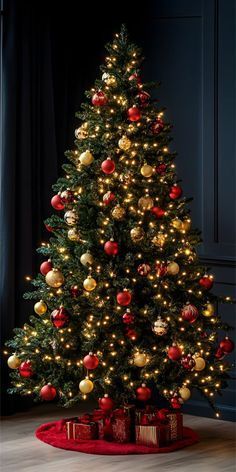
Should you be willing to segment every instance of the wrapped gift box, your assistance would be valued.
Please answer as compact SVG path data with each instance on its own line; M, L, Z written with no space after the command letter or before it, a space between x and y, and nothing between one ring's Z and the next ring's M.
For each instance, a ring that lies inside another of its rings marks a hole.
M161 447L166 446L169 442L169 425L167 424L157 424L155 425L137 425L135 426L136 434L136 443L140 445L144 445L150 447Z
M82 421L81 423L79 419L76 421L68 421L66 424L66 433L67 439L72 439L76 440L80 439L85 440L97 439L98 437L98 428L96 423L95 422L83 423Z
M130 441L131 437L131 417L128 413L124 408L120 408L122 409L117 409L113 411L112 424L112 435L113 441L121 443L125 443Z
M171 411L166 414L166 416L168 420L170 431L170 441L174 441L182 439L183 435L183 416L181 412L177 411Z

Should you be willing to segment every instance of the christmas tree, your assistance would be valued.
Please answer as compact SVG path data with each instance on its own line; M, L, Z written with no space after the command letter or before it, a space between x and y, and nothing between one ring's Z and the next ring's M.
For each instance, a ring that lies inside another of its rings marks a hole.
M227 331L231 328L223 323L216 310L217 302L231 302L229 297L219 298L212 293L213 277L200 263L196 250L201 240L200 232L192 228L187 199L182 196L182 189L176 174L174 161L176 154L169 149L171 125L167 121L157 100L151 98L151 90L159 85L155 83L142 83L140 69L143 58L140 50L128 40L124 27L107 46L108 55L93 88L86 93L87 98L78 114L79 126L75 133L75 149L66 153L69 162L63 166L65 173L53 187L55 194L50 203L57 212L45 222L51 238L37 250L44 257L39 273L32 283L35 289L25 295L28 300L36 300L34 307L35 314L24 327L15 329L15 336L7 344L13 352L7 363L13 369L11 393L17 392L23 395L33 395L35 399L51 400L57 397L66 408L92 395L96 398L102 397L106 407L134 400L151 401L157 394L176 408L190 397L192 389L198 389L214 408L214 396L227 386L230 364L223 360L233 349L233 341L219 331Z

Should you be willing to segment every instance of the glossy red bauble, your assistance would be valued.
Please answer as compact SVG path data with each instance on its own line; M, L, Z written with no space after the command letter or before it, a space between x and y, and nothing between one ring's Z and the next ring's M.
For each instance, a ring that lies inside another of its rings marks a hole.
M156 165L155 171L160 175L164 175L166 171L167 167L168 166L164 163L159 164L157 167Z
M160 277L164 277L167 273L167 265L163 263L156 263L155 269L156 271L157 276Z
M59 309L55 309L51 314L51 321L54 327L55 327L59 329L66 327L69 323L70 319L69 313L67 311L64 307L60 307Z
M225 355L224 351L219 347L218 347L216 352L215 354L215 358L217 358L219 360L223 359Z
M21 377L28 378L32 377L33 375L32 365L31 361L25 361L21 363L19 367L19 372L21 376Z
M110 240L111 241L107 241L104 245L104 250L106 254L110 256L114 256L118 254L119 250L118 243L114 241Z
M150 94L148 94L148 93L144 91L140 91L138 94L138 99L141 101L139 102L143 105L142 106L148 105L147 104L150 98Z
M77 298L79 293L79 289L77 285L75 285L71 287L70 290L71 295L73 298Z
M170 401L171 405L173 409L179 409L181 408L181 404L178 398L172 398Z
M92 97L92 104L95 106L103 106L107 104L108 100L105 94L101 91L97 91Z
M225 354L227 354L231 353L234 349L234 343L230 338L226 337L220 342L220 347Z
M154 134L158 134L162 131L164 127L164 123L162 119L160 118L158 118L152 125L151 127L152 131Z
M91 352L89 354L84 357L83 362L84 367L89 370L93 370L97 368L99 363L99 360L96 355Z
M178 346L173 345L170 347L169 348L167 352L167 355L171 360L176 361L180 359L182 355L182 351L181 350Z
M137 269L138 273L142 276L146 276L150 273L151 269L151 268L148 264L142 263L144 264L140 264Z
M181 358L181 365L182 365L184 369L188 370L192 370L193 369L195 365L195 361L191 354L187 354L187 355Z
M151 209L151 213L155 215L157 219L158 218L162 218L165 214L165 211L161 208L157 206L155 206Z
M134 323L135 318L134 314L129 311L131 310L127 310L123 315L122 320L123 318L123 323L129 325Z
M103 398L100 398L98 402L99 404L99 408L101 408L103 410L108 411L113 409L115 404L113 400L106 394L105 394Z
M46 384L40 391L40 396L42 400L48 401L52 401L56 396L57 392L55 388L50 384Z
M151 397L151 393L152 393L150 388L149 388L144 384L141 385L141 386L136 389L136 396L137 400L142 401L148 401Z
M51 200L51 204L54 209L60 211L58 210L63 210L64 208L64 204L60 196L61 195L54 195Z
M129 107L127 114L127 118L128 116L129 121L134 122L139 121L141 117L141 113L138 107L134 106L130 108Z
M51 270L52 270L52 263L50 259L47 261L43 262L40 266L40 271L42 275L46 276L47 273Z
M117 299L117 303L122 306L128 306L130 303L132 299L132 295L128 290L124 290L124 291L118 293L116 299Z
M194 323L198 317L199 313L197 308L193 305L189 303L182 308L181 312L181 316L184 321L188 321L190 323Z
M171 188L169 195L169 197L173 200L180 198L182 194L182 188L178 185L173 185Z
M103 196L103 202L106 206L107 205L112 202L115 198L115 194L110 191L106 192Z
M138 77L138 75L136 72L134 73L129 77L129 81L135 81L139 84L141 84L141 79L139 75Z
M74 198L74 195L72 191L70 190L66 190L60 193L60 195L61 199L64 204L68 204L73 202Z
M110 158L109 158L102 162L101 167L102 171L106 174L108 175L113 173L115 169L115 162Z
M211 278L207 276L203 276L199 281L199 283L204 289L209 290L212 288L213 284L213 279L211 279Z

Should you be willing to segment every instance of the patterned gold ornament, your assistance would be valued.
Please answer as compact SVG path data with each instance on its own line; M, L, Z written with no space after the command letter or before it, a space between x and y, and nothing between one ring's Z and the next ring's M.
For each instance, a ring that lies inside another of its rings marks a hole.
M168 330L168 323L163 320L159 315L158 318L154 323L154 325L152 329L155 334L159 336L162 336L166 334Z
M41 301L35 303L34 307L34 311L39 315L41 315L45 314L47 310L47 306L45 302L43 300L39 300Z
M96 287L97 283L95 279L90 275L84 280L83 285L85 290L91 292L89 291L93 291Z
M68 239L72 241L76 241L75 242L80 240L80 236L78 232L76 227L69 229L67 235L68 233Z
M88 127L88 123L86 122L84 123L83 123L80 127L75 130L75 135L76 139L86 139L88 137L88 133L87 129Z
M8 365L9 368L13 369L17 369L20 365L22 361L14 354L10 356L7 361Z
M154 202L152 198L148 195L147 195L143 197L141 197L138 201L138 205L141 210L145 211L149 210L154 206Z
M86 378L82 380L79 384L79 388L81 392L85 394L89 393L93 390L94 386L93 382L89 379L86 376Z
M64 277L60 270L55 268L54 268L46 274L45 280L47 284L51 287L55 288L59 288L64 282Z
M160 231L157 235L156 234L152 240L152 242L155 246L159 247L163 247L165 243L165 235L161 232Z
M86 150L86 151L82 153L79 157L79 160L82 165L87 166L91 165L94 160L94 158L90 151L88 150Z
M167 266L167 273L171 275L176 275L178 274L180 269L179 265L176 262L172 261L174 262L170 262Z
M151 177L153 173L153 169L152 166L148 165L149 164L145 164L141 167L141 171L140 171L142 175L146 178L147 178Z
M210 303L207 303L204 310L203 309L202 314L206 317L210 317L214 315L215 309L214 305Z
M81 264L85 266L90 265L92 265L94 260L92 255L91 253L87 251L87 252L81 255L80 260Z
M67 225L70 226L74 226L78 220L78 216L76 212L73 210L68 210L64 215L64 219Z
M113 209L111 213L114 219L119 220L123 218L125 214L125 210L122 206L118 205L116 205Z
M108 73L104 72L102 76L102 80L107 84L105 85L112 86L116 86L116 78L112 75Z
M194 357L193 355L195 362L194 370L199 371L205 370L204 369L206 365L206 364L205 360L201 357Z
M172 226L179 231L183 230L182 229L182 224L183 224L181 220L177 218L174 218L171 223Z
M127 136L125 135L123 135L121 139L118 142L118 144L119 148L125 151L126 151L130 148L131 144L131 142Z
M179 390L180 397L183 399L181 400L187 401L191 396L191 392L188 388L183 386L183 388L182 386Z
M134 357L133 362L135 366L143 368L141 367L144 367L147 363L147 357L145 353L140 353L138 352L134 354Z
M186 232L190 230L191 226L191 220L189 219L185 219L182 223L182 230L186 231Z
M134 227L130 232L131 238L134 242L138 242L142 240L143 239L145 235L144 230L140 227Z

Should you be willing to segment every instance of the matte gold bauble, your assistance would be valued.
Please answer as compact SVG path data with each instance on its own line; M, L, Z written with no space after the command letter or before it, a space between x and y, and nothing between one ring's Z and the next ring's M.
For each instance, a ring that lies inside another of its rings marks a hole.
M170 262L167 266L167 273L171 275L176 275L178 274L180 269L178 264L175 262Z
M7 361L8 365L9 368L13 369L17 369L20 365L22 361L14 354L10 356Z
M41 301L35 303L34 307L34 311L39 315L41 315L45 314L47 310L47 306L45 302L43 300L39 300Z
M142 367L144 367L147 363L147 357L145 353L137 353L134 355L134 359L133 361L135 366Z
M172 220L171 225L176 229L179 231L183 230L182 229L182 224L183 224L181 220L177 218L176 218Z
M93 390L94 386L93 382L90 379L86 378L82 380L79 384L79 388L81 392L85 394L89 393Z
M191 390L190 392L189 388L185 387L181 387L179 390L180 398L181 396L182 400L187 401L191 396Z
M80 236L77 230L77 228L71 228L70 230L69 228L67 235L68 233L68 239L72 241L78 241L80 240Z
M152 240L152 242L155 246L159 247L163 247L165 243L165 237L163 233L159 232L157 235L156 234Z
M144 164L141 168L141 173L144 177L148 178L152 176L153 172L153 170L152 166L148 165L149 164Z
M206 364L205 360L201 357L196 357L194 358L195 362L194 370L196 371L200 371L204 370L204 369L206 365Z
M189 219L185 219L182 223L182 230L186 231L186 232L190 230L191 226L191 220Z
M210 303L207 303L204 310L203 309L202 314L206 317L210 317L214 315L215 309L214 305Z
M132 229L131 230L130 232L131 238L134 242L138 242L142 240L143 239L145 235L144 230L140 227L136 227Z
M138 205L140 209L144 211L149 210L154 206L154 202L152 198L151 197L147 195L148 196L141 197L138 201Z
M125 214L125 209L119 205L116 205L113 209L111 213L114 219L119 220L123 218Z
M89 252L85 252L87 253L82 254L80 258L80 260L81 264L85 266L90 265L92 265L94 260L93 261L93 257L91 253Z
M131 144L131 142L127 136L123 135L121 139L118 142L118 144L119 148L125 151L126 151L130 148Z
M93 278L91 277L93 276L89 276L84 280L83 285L85 290L91 292L89 291L93 291L96 287L97 283L95 279Z
M59 288L64 282L64 277L60 270L55 268L54 268L46 274L45 280L47 284L51 287L55 288Z
M85 166L89 166L94 160L94 158L93 156L89 150L86 150L86 151L82 153L79 157L79 160L81 164Z

